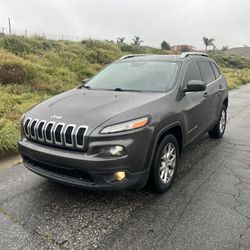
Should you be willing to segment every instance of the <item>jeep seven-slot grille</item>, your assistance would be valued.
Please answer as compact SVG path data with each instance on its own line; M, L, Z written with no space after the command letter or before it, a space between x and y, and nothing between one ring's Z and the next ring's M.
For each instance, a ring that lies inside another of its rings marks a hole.
M78 126L78 127L74 124L70 124L66 125L65 123L55 123L54 121L50 121L28 118L23 121L23 130L26 138L30 140L35 141L53 146L65 147L73 149L84 149L84 145L85 145L84 141L87 130L87 126Z

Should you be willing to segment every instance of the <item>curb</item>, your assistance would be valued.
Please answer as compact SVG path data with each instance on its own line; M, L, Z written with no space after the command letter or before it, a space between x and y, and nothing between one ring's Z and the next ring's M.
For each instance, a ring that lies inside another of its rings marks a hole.
M0 151L0 162L3 160L12 156L14 156L18 155L18 151L16 150L8 150L6 151Z
M21 163L22 161L22 159L20 155L16 152L12 151L8 151L4 153L1 152L0 155L0 171L4 169L9 168L16 165Z

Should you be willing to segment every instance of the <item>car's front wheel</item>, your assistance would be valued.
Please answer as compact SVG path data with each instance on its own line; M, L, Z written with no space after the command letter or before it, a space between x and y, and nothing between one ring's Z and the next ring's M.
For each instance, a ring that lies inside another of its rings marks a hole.
M170 187L174 179L176 172L179 160L179 148L178 143L174 135L170 134L168 134L161 142L158 147L156 152L155 157L152 168L151 176L152 180L151 179L154 188L157 192L162 193L168 190Z
M221 138L224 134L226 126L227 116L227 110L225 104L224 106L223 104L222 109L220 113L220 116L218 121L213 129L209 131L209 136L213 138Z

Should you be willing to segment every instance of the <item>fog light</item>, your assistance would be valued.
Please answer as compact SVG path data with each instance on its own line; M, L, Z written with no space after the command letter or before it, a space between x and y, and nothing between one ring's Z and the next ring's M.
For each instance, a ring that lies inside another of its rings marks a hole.
M101 147L99 151L99 155L106 157L109 156L124 156L126 154L124 149L123 147L118 145L113 145L115 146L105 146Z
M121 180L125 179L126 175L124 171L121 171L113 173L113 176L116 181L123 181Z

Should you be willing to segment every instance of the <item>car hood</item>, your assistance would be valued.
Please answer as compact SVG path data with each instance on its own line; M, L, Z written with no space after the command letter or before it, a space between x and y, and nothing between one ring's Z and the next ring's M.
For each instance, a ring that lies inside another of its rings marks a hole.
M36 119L50 121L60 122L68 124L85 125L93 129L110 119L125 112L154 101L159 98L165 95L165 93L153 93L131 92L122 92L108 91L92 90L74 89L53 97L39 104L28 112L27 116Z

